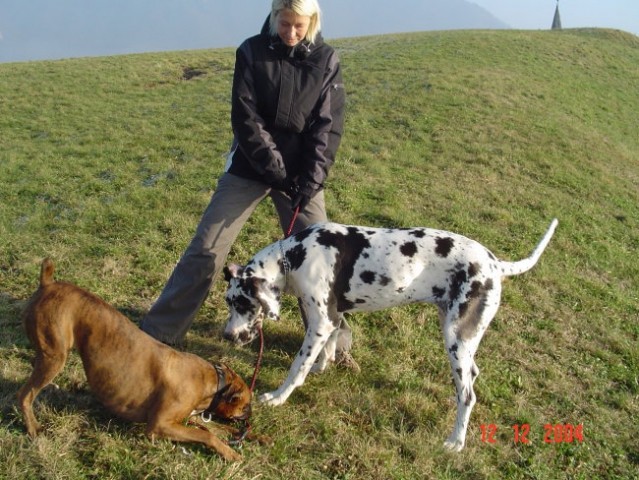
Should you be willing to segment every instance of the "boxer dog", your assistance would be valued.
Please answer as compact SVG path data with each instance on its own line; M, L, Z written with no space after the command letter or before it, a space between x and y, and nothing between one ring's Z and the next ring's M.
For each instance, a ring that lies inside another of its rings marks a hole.
M230 311L230 317L224 332L224 337L241 345L254 339L264 317L278 319L280 294L286 291L298 297L307 329L303 344L291 367L287 378L277 390L261 395L258 400L270 405L279 405L285 402L295 388L301 386L310 370L321 371L335 358L336 335L344 312L371 311L416 302L434 303L438 308L444 341L451 365L457 393L457 414L454 428L444 445L455 452L463 449L471 411L476 401L473 384L479 373L474 357L482 337L500 306L502 278L526 272L535 265L549 242L558 223L555 219L529 258L514 262L501 261L478 242L450 232L423 228L390 229L343 225L332 223L316 224L292 236L268 246L254 256L245 267L234 265L225 268L225 277L229 283L226 298Z
M75 347L81 357L88 382L94 395L109 411L128 421L146 423L146 435L153 440L161 437L180 442L199 442L214 450L227 460L240 460L240 456L223 441L206 429L185 427L185 420L193 414L205 412L223 419L247 419L251 412L251 393L245 383L233 370L222 364L212 365L196 355L180 352L157 341L142 331L122 314L96 296L74 285L53 280L53 262L46 258L41 265L40 286L30 300L22 317L27 335L36 352L33 373L17 394L28 434L34 438L41 429L33 411L33 403L40 390L48 385L63 368L70 350Z

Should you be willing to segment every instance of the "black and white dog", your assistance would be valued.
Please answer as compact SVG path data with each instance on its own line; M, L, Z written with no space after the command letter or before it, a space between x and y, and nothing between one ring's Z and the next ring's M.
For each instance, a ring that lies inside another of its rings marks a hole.
M224 270L229 285L226 295L230 316L223 336L241 345L255 339L264 317L278 319L281 292L288 292L298 297L307 329L303 344L292 365L286 380L277 390L261 395L259 401L271 405L282 405L297 386L302 386L309 371L322 371L335 355L336 336L343 312L372 311L415 302L426 302L438 305L442 330L457 391L457 414L454 428L444 445L453 451L460 451L464 446L470 414L476 400L472 386L479 372L473 358L482 337L500 306L501 278L525 273L535 265L552 237L558 222L555 218L530 257L516 262L500 261L481 244L460 235L444 231L424 228L386 229L325 223L314 225L286 239L271 244L255 255L245 267L231 265Z

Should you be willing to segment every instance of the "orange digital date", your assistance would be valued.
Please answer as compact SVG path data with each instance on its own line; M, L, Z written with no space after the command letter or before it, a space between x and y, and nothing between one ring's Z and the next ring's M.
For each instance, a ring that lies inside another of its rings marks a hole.
M568 424L544 424L544 432L543 441L548 444L569 443L577 442L581 444L584 440L583 429L583 424L576 425ZM531 431L530 424L516 424L511 426L513 433L513 442L516 444L530 444L529 435ZM492 424L481 424L480 426L482 443L486 443L493 444L497 443L497 425Z

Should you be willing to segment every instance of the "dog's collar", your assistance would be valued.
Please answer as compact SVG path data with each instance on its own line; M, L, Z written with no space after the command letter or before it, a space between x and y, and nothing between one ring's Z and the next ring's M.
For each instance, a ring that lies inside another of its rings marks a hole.
M290 270L290 266L284 250L283 243L281 239L278 243L279 243L280 250L282 257L282 264L284 272L284 277L285 283L284 287L286 287L288 283L288 277Z
M208 408L203 411L209 413L214 412L217 407L221 402L223 394L227 391L230 386L227 382L226 378L226 374L223 366L219 364L214 365L217 375L217 386L216 391Z

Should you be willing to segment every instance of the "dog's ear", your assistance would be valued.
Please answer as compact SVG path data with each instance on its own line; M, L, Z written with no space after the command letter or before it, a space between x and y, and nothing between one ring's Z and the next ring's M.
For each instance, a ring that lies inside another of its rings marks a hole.
M242 272L243 268L240 266L236 264L230 264L229 266L225 266L223 270L225 280L228 282L233 278L236 278L240 276Z
M280 292L279 288L269 285L265 279L253 277L250 279L253 283L255 293L255 297L258 299L267 318L275 320L280 320Z

